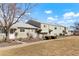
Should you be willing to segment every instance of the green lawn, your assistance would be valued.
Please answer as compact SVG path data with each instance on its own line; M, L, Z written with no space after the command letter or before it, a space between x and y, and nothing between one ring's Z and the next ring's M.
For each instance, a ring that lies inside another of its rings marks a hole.
M70 36L72 37L68 37L58 40L54 40L43 43L35 44L27 46L16 48L5 50L0 50L0 55L5 55L18 56L29 56L27 55L31 56L29 55L34 56L45 56L50 55L48 56L55 55L79 55L79 37L77 36Z

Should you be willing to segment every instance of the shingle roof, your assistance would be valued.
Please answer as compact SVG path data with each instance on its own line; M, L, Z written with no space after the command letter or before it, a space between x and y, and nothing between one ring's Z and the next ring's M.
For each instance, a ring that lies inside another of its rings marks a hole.
M33 20L28 20L27 23L36 27L40 27L41 23L37 21Z
M56 24L52 23L54 24L44 23L40 22L36 20L30 20L28 21L27 22L27 23L37 27L40 27L40 24L45 24L54 26L65 27L65 26L58 24Z
M21 27L28 28L38 28L29 24L26 24L22 22L19 22L15 24L10 28L13 28Z

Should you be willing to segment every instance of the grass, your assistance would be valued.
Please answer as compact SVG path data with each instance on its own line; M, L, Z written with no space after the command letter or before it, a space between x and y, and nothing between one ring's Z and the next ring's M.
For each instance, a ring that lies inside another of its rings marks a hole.
M59 55L63 56L64 55L68 55L66 56L70 55L68 56L73 55L79 55L79 36L73 36L64 38L61 39L60 37L60 40L54 40L43 43L35 44L28 46L27 46L16 48L5 50L0 50L0 55L14 56L50 56L54 55L52 56L57 55L55 56Z

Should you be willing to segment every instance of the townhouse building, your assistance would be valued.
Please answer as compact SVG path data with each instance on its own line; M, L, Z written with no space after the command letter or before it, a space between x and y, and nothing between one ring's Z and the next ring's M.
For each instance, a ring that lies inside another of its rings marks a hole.
M35 36L37 35L35 31L36 31L37 28L29 24L26 24L22 22L20 22L15 24L11 27L9 35L9 39L13 39L18 38L16 39L23 38L27 38L29 36L37 37ZM5 33L4 35L3 29L0 28L0 39L4 39L5 37Z
M71 35L72 34L67 27L65 27L61 25L54 24L52 25L53 24L42 23L35 20L29 20L25 23L21 22L19 22L15 24L11 27L9 35L9 39L14 39L18 38L16 39L23 38L27 38L29 36L33 36L31 37L35 38L39 36L39 38L41 38L46 35L58 36L67 35ZM5 37L4 31L3 30L1 26L0 27L0 39L4 39Z
M42 34L47 35L57 36L70 35L72 34L70 30L69 32L69 29L66 27L61 25L55 24L51 24L43 23L33 20L29 20L27 23L32 25L41 29L40 35L42 32Z

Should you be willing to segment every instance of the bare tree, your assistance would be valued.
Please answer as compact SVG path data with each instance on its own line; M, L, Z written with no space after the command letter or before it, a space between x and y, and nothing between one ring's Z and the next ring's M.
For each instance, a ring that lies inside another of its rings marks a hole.
M21 21L22 18L26 16L28 19L27 13L37 4L29 4L31 3L23 4L18 4L13 3L9 4L0 4L0 25L4 28L4 32L6 36L5 42L6 41L9 39L9 34L11 26L15 24L20 21Z
M72 26L74 30L74 35L79 35L79 22L75 22L74 25L75 26Z

